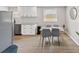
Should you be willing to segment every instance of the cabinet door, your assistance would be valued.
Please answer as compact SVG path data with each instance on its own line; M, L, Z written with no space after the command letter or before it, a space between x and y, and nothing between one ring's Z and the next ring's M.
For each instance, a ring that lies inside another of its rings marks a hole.
M16 34L19 35L21 34L21 24L15 24L14 29L15 36Z
M20 12L22 17L36 17L37 15L37 7L19 7L20 11L18 12Z
M31 25L22 25L22 34L25 35L35 35L35 27Z

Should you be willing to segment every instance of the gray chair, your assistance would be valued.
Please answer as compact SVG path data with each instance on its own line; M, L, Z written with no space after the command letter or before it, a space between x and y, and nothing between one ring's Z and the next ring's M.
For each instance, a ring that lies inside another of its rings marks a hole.
M51 25L47 25L46 27L51 27Z
M41 33L42 33L42 47L45 39L46 38L48 38L50 44L50 40L51 34L50 29L43 29Z
M60 46L59 37L59 29L55 28L53 28L52 31L51 35L52 37L52 44L53 42L53 37L58 37L58 43Z
M53 25L53 27L59 27L59 25Z

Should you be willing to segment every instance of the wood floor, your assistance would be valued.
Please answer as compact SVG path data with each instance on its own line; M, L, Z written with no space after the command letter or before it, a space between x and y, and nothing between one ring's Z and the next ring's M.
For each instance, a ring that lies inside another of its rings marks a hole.
M21 36L19 35L15 36L14 45L15 43L18 47L18 51L16 52L21 53L79 53L79 46L78 46L72 41L73 40L69 38L65 33L61 33L60 36L60 47L58 44L56 38L54 38L54 43L52 44L53 43L49 44L44 43L44 47L42 47L40 37L40 35L32 36Z

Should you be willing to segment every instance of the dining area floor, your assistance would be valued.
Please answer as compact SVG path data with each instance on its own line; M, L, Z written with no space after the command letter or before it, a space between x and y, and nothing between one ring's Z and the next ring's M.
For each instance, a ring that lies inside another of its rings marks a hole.
M30 36L24 35L16 35L14 40L13 43L18 46L17 54L18 53L79 53L79 46L75 44L72 40L66 33L62 32L61 32L59 37L60 43L60 47L58 44L58 40L57 42L56 38L54 38L54 42L52 43L50 40L50 43L48 43L44 42L44 46L42 48L42 43L40 37L40 35L34 35L32 36L28 35ZM51 40L53 39L49 39Z

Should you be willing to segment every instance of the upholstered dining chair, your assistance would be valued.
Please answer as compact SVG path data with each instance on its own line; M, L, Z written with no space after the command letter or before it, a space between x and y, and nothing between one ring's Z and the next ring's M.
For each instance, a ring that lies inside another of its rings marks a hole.
M42 29L42 33L41 31L42 37L42 48L43 46L43 45L45 38L48 38L50 44L50 40L51 34L50 29Z
M51 32L52 40L52 44L53 42L54 38L53 40L54 37L58 37L58 43L60 46L59 37L60 33L59 35L59 29L55 28L52 28L52 34Z

